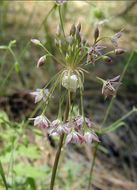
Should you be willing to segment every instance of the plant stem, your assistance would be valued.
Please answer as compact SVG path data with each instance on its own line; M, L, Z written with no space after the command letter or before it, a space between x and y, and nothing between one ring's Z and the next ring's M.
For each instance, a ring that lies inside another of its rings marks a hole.
M62 13L61 10L61 6L57 7L59 8L59 15L61 26L61 28L63 32L63 33L65 39L65 33L63 23Z
M50 190L53 190L54 186L55 179L58 165L61 152L61 150L63 143L64 138L64 134L62 134L60 138L60 140L58 148L55 159L53 168L52 173L50 186Z
M91 183L92 179L92 175L95 163L96 156L99 144L98 142L95 147L93 158L90 171L89 177L89 181L88 185L87 190L90 190Z
M54 186L55 178L56 178L56 174L58 166L59 160L61 153L62 145L63 147L64 134L62 134L60 138L59 144L55 159L52 171L52 173L50 185L50 190L53 190ZM64 116L64 121L65 123L67 119L68 119L70 107L71 98L71 94L69 92L68 101L66 107L65 113Z

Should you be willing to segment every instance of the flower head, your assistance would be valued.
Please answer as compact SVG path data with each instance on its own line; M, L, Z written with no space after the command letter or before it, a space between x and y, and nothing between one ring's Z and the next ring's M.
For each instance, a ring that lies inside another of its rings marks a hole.
M42 100L45 101L46 101L49 94L49 90L47 89L36 89L36 91L35 92L31 92L30 94L35 97L35 103L36 103Z
M118 76L112 79L110 79L106 81L104 81L102 89L102 93L105 97L112 96L116 94L116 89L120 86L121 82L119 82L120 76Z
M84 135L84 139L86 143L91 144L93 141L100 142L100 141L98 137L95 133L91 132L86 132Z
M43 115L39 115L41 116L38 116L34 118L30 118L30 120L34 120L34 126L37 126L41 128L49 128L50 126L50 122L47 118L47 117Z

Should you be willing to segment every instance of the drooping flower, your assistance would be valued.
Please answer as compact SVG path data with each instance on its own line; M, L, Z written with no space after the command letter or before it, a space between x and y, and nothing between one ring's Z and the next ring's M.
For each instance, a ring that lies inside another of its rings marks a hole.
M84 135L84 139L86 143L91 144L93 141L100 142L100 141L98 137L95 133L91 132L86 132Z
M102 93L105 97L105 98L111 96L116 95L116 89L120 86L121 82L119 82L120 76L118 76L112 79L110 79L108 80L103 82Z
M36 89L36 91L30 93L31 95L35 97L35 103L36 103L42 100L45 101L46 101L48 96L49 96L49 90L47 89Z
M102 55L102 50L106 48L106 46L95 44L97 45L95 45L91 47L90 46L89 53L90 54L95 53L97 55Z
M34 126L38 126L40 128L49 128L50 126L50 122L46 116L42 115L38 116L34 118L30 118L29 120L34 120Z
M88 125L86 126L90 128L93 127L95 125L89 118L85 117L85 118L82 116L77 116L74 120L76 129L80 129L84 124Z
M64 134L68 134L69 133L71 129L69 127L67 123L62 123L62 121L58 119L54 120L51 124L51 131L50 129L49 134L52 136L56 136L60 135L64 133Z
M67 135L66 140L66 144L71 143L77 144L80 143L81 144L85 142L84 136L81 134L75 131L73 131Z
M121 31L117 33L113 36L112 36L111 40L114 46L117 47L118 47L118 40L122 35L123 33Z
M90 47L88 53L87 58L87 62L90 63L95 64L96 60L98 57L98 56L102 56L103 51L102 53L103 49L107 48L105 46L96 44L96 45Z

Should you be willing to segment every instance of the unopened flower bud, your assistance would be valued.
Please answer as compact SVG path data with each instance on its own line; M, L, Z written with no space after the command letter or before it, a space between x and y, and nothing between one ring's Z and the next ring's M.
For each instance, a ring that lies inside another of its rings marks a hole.
M62 86L71 91L73 92L77 91L75 90L80 87L78 77L76 74L73 74L65 72L62 79Z
M80 32L81 30L81 24L80 22L77 26L77 31Z
M43 64L44 66L44 64L46 60L46 55L45 55L41 57L40 58L37 63L37 68L41 67Z
M74 36L76 31L76 28L74 24L71 26L70 33L70 35Z
M112 59L108 56L102 56L102 58L105 62L110 63L112 63Z
M36 45L41 45L41 42L39 40L35 39L31 39L31 42L35 44Z
M76 37L79 43L81 42L81 36L79 31L76 32Z
M99 30L97 26L94 33L94 36L95 42L99 36Z
M123 49L115 49L115 54L118 55L125 53L125 50Z

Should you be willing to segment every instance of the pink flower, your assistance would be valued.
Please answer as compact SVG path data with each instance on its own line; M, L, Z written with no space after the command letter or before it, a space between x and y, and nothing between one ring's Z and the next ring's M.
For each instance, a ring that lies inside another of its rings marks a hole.
M82 135L79 133L75 131L74 131L70 133L69 133L66 138L66 144L71 143L77 143L75 144L80 143L80 144L84 142L85 142L85 140L83 136L84 135Z
M89 50L89 54L95 53L97 55L102 55L101 51L107 47L105 46L104 46L96 44L96 45L90 48Z
M76 124L76 129L79 129L85 124L90 128L95 125L90 119L85 117L84 119L83 116L77 116L74 120Z
M86 132L84 135L84 139L86 143L91 144L93 141L100 142L99 138L98 137L95 133L91 132L93 133L89 132Z
M112 96L116 94L116 90L121 84L121 82L119 82L120 76L118 76L112 79L110 79L106 81L104 81L102 89L102 93L105 97L105 98L109 96Z
M63 124L62 121L61 122L58 118L57 120L54 120L51 124L52 129L49 131L49 134L52 136L57 136L64 133L64 134L68 134L69 133L71 129L69 128L67 123Z
M34 120L34 126L37 126L41 128L49 128L50 126L50 122L47 118L47 117L43 115L39 115L41 116L38 116L34 118L30 118L30 120Z
M48 96L49 96L49 90L47 89L36 89L36 91L35 92L31 92L30 94L35 97L35 103L36 103L42 100L45 101L46 101Z
M121 32L116 33L114 36L112 36L111 40L114 46L117 47L118 47L118 39L122 36L123 32L119 31Z

